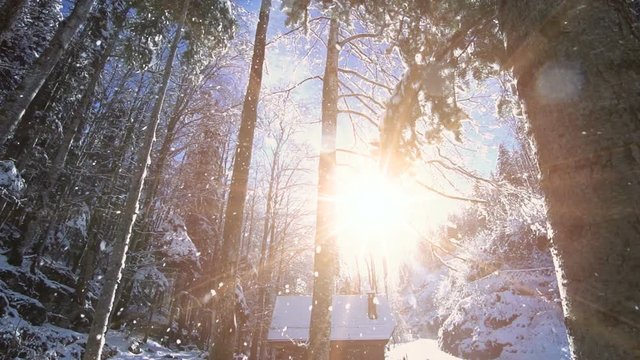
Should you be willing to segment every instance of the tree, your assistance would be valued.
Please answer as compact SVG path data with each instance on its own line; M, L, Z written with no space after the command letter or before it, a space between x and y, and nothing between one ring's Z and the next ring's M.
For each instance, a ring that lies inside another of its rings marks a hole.
M11 0L5 2L1 12L0 10L0 42L7 38L10 31L12 27L16 22L21 15L28 4L28 0Z
M518 94L525 106L539 150L538 159L542 173L542 186L549 206L548 215L554 230L553 243L555 262L561 278L559 282L574 357L605 359L638 357L638 311L631 305L639 302L638 281L631 273L640 265L640 249L637 245L637 209L638 183L635 179L640 171L637 159L638 132L635 126L638 120L638 105L632 95L638 92L639 43L628 2L582 1L562 1L487 2L452 1L439 8L433 3L425 3L414 13L437 24L448 24L451 36L444 38L431 27L422 28L407 10L403 12L423 35L420 41L405 46L405 55L410 59L419 54L426 59L434 59L434 54L446 49L457 54L455 58L449 55L411 68L426 71L436 66L443 70L455 68L481 79L492 75L486 65L499 64L504 71L512 69L517 80ZM389 4L388 10L402 13L404 8L396 4ZM446 112L439 112L439 124L448 122ZM428 72L415 78L426 82ZM429 92L424 83L418 85L423 93ZM451 81L444 81L441 86L451 85ZM420 52L420 48L428 49L430 53ZM500 44L505 37L506 49ZM497 17L497 22L485 20Z
M497 15L507 43L507 62L503 65L512 69L517 80L519 97L523 100L539 150L538 159L543 176L542 185L548 204L548 216L554 231L552 240L573 356L580 359L609 359L632 358L640 356L640 316L634 304L640 303L640 281L634 274L640 266L640 249L637 222L640 210L636 205L640 195L640 160L638 147L640 132L637 127L640 107L635 96L640 90L640 42L631 23L626 20L627 5L623 2L589 1L530 1L514 2L502 1Z
M334 4L329 25L322 95L322 128L320 158L318 168L318 181L316 227L314 260L314 279L309 339L309 345L306 355L308 359L329 359L330 353L331 307L339 272L339 258L337 246L337 227L335 206L337 153L336 144L338 114L346 114L352 122L354 117L363 118L377 127L376 123L372 118L377 114L375 107L381 105L375 98L378 89L389 90L383 80L373 78L379 74L371 68L377 69L375 62L362 51L362 47L355 44L356 40L373 38L382 36L382 31L349 33L340 40L341 31L340 22L350 22L350 9L347 3L327 1L324 5ZM293 6L287 6L288 21L295 23L301 20L307 21L307 9L309 1L294 2ZM364 63L363 70L355 68L341 68L339 63L342 47L350 46L349 54ZM339 73L352 77L347 81L340 81ZM352 104L366 109L360 112L351 108ZM385 71L381 71L381 78L388 75ZM340 109L338 105L341 100L345 107ZM365 84L360 84L351 78L355 78ZM365 19L358 19L361 26ZM342 95L340 89L345 89Z
M335 195L336 149L336 140L338 109L338 66L339 54L338 43L339 23L335 13L330 19L322 97L322 121L321 150L318 168L318 187L315 243L316 247L314 258L314 280L309 338L308 359L329 359L330 348L331 310L338 264L334 199Z
M78 130L83 128L82 123L88 120L87 112L94 97L94 93L103 70L115 46L118 35L122 30L130 6L122 1L115 1L111 10L115 12L113 23L114 30L111 34L105 31L108 25L108 15L109 9L103 7L91 18L86 27L94 36L87 36L92 44L106 42L105 46L99 54L95 56L91 64L94 72L90 75L79 101L74 107L70 117L72 120L64 132L61 143L56 151L51 164L46 171L44 189L33 186L32 191L39 192L38 196L42 199L34 219L28 226L28 230L18 248L12 252L12 263L20 265L25 250L35 243L36 260L31 263L34 271L39 265L40 257L48 239L53 232L57 224L53 200L60 176L64 172L65 162L73 141L77 134Z
M85 23L94 2L94 0L78 0L72 12L63 24L59 26L53 39L31 68L25 75L21 83L4 105L0 113L0 146L4 146L8 139L12 137L28 106L36 95L58 61L61 57L79 28Z
M456 107L455 80L470 74L478 80L512 69L517 80L519 97L524 102L539 149L539 162L543 176L542 186L549 205L548 215L555 232L553 239L556 265L563 275L560 283L574 356L581 358L629 358L638 356L638 313L631 304L638 303L638 281L631 275L640 263L640 250L635 240L638 236L636 227L638 183L635 179L639 170L637 158L638 131L633 124L637 122L638 105L632 95L638 93L638 36L633 14L627 1L532 1L514 2L491 1L405 2L352 2L354 6L362 6L380 21L401 18L400 28L393 36L410 67L403 80L419 89L411 94L400 93L389 104L398 104L405 97L417 97L420 93L431 106L426 114L434 117L434 140L442 130L459 130L461 117ZM405 122L396 129L412 129L415 119L425 113L421 110L407 118L395 116L390 120ZM460 77L450 76L454 70ZM396 128L393 121L388 128Z
M235 338L237 329L234 324L234 320L236 305L236 285L235 272L240 244L242 227L254 136L257 117L257 110L260 94L267 33L271 4L271 0L262 0L255 37L253 55L247 88L242 110L241 121L234 161L232 177L224 220L222 250L219 259L222 264L221 270L222 296L219 312L220 318L218 333L219 337L210 352L210 359L230 359L234 357Z
M88 336L86 350L82 359L89 360L100 359L116 294L117 287L120 282L133 226L137 216L139 198L143 188L147 170L151 161L151 151L155 140L157 128L166 92L172 72L173 63L182 34L182 27L187 17L190 0L183 1L180 17L171 46L170 53L167 58L163 74L163 81L158 93L143 144L138 153L138 164L131 183L123 215L125 222L120 230L119 238L114 245L111 262L107 271L99 301L96 307L96 313Z

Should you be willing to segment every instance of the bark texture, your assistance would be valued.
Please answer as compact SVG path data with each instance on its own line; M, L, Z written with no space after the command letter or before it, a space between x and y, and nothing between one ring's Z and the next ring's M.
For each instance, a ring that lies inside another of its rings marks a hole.
M219 259L222 264L222 275L221 280L222 286L220 320L218 328L218 337L210 350L210 359L232 359L234 354L234 347L237 331L235 311L236 310L235 279L236 266L239 253L244 212L254 136L257 117L257 110L260 94L262 80L266 41L271 4L271 0L262 0L254 43L254 48L248 85L244 100L237 146L235 156L229 195L224 222L222 252Z
M573 357L579 359L640 359L640 205L640 45L624 13L626 4L621 1L589 0L529 0L525 1L501 1L499 21L507 40L508 66L513 68L539 150L539 163L543 174L542 185L548 202L548 215L554 231L553 248Z
M309 339L309 347L307 351L307 360L328 360L330 353L331 308L338 266L337 245L336 241L335 200L336 140L339 86L338 81L338 69L339 53L338 44L339 24L337 19L333 17L330 23L329 35L327 43L327 53L323 84L322 113L322 129L321 150L319 164L318 201L317 208L314 266L314 280Z
M139 200L144 184L147 171L151 161L151 153L155 140L159 119L172 71L174 60L182 34L182 27L187 15L190 0L185 0L182 5L181 14L166 62L163 75L163 80L153 109L143 145L140 149L138 155L138 167L132 177L132 181L123 213L124 222L120 231L121 233L114 243L109 266L106 272L101 295L97 304L94 319L88 336L86 348L83 358L85 360L95 360L100 359L108 326L110 315L112 311L117 289L120 282L133 227L137 216Z
M73 37L81 26L85 23L95 0L78 0L72 12L66 20L61 23L49 45L38 58L29 71L26 72L21 83L9 98L0 111L0 146L5 145L8 139L12 137L24 114L29 105L38 92L60 58L70 43Z

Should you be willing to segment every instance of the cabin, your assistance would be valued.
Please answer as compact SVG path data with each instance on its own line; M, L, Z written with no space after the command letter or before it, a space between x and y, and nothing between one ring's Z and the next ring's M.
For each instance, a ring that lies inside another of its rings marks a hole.
M396 323L386 298L372 294L366 295L334 295L332 303L332 314L330 339L331 343L330 360L385 360L385 348L396 326ZM303 359L305 344L308 340L312 300L311 296L277 296L267 338L268 345L275 354L275 360L294 359Z

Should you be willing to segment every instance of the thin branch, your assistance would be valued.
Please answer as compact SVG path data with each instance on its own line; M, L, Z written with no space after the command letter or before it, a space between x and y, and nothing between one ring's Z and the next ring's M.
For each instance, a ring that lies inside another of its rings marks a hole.
M308 20L307 24L300 25L299 26L288 31L275 37L266 43L265 46L268 47L274 43L287 36L302 29L308 24L319 20L331 20L327 17L319 17Z
M462 197L454 195L447 194L436 189L420 181L416 180L417 184L432 192L449 199L469 202L474 203L483 204L487 204L489 203L485 200L477 199Z
M391 87L387 85L374 80L372 80L356 71L349 69L339 68L337 72L353 75L373 85L381 87L389 91L394 91Z
M455 164L455 162L442 154L439 147L436 147L438 154L441 158L449 162L450 166L438 160L432 160L427 163L437 163L446 168L450 170L457 171L464 175L472 178L479 181L484 182L493 186L493 187L497 187L496 183L493 181L476 175L466 170Z
M309 77L299 82L293 86L289 88L286 89L273 92L266 95L264 96L271 96L282 93L288 93L292 91L294 89L300 86L306 82L315 79L319 79L317 80L323 81L323 77L318 75L310 77Z
M338 109L339 113L349 114L359 116L365 119L379 130L380 128L378 124L370 117L364 113L353 110Z
M358 39L367 38L373 38L381 36L381 32L377 32L379 33L363 33L350 36L338 42L338 46L342 46Z
M350 93L352 94L348 94L340 95L339 98L348 98L353 97L357 98L361 102L363 101L359 98L363 98L368 100L372 102L376 105L383 109L385 108L385 106L371 96L365 94L357 93ZM370 107L369 109L373 111Z

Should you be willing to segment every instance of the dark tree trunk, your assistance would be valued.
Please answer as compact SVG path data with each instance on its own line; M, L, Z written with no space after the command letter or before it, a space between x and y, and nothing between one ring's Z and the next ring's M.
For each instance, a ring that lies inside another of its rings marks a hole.
M20 17L24 10L28 5L28 0L6 0L4 6L0 10L0 42L8 38L8 35L12 26L13 26Z
M119 232L119 237L115 240L109 266L106 273L101 295L96 307L95 316L88 336L86 350L83 357L84 360L91 360L100 359L116 294L117 289L121 279L132 230L137 215L139 198L143 188L146 174L151 161L151 153L155 139L161 112L173 67L173 63L182 34L182 28L187 16L190 0L185 0L182 5L181 13L164 69L163 80L151 116L150 122L146 131L144 142L138 153L138 166L133 175L123 214L124 223Z
M530 0L526 1L502 1L498 19L507 41L509 64L517 78L519 95L524 101L538 147L543 189L547 199L549 218L554 231L553 240L554 255L573 357L580 359L625 359L640 358L640 201L640 45L624 13L627 4L623 1L587 0Z
M8 139L12 137L25 112L58 61L68 46L71 40L81 26L85 23L95 0L78 0L72 12L66 20L61 23L49 45L39 57L30 69L25 74L21 83L9 98L0 111L0 146L4 146Z
M210 351L210 359L233 359L234 347L237 330L234 324L234 316L236 303L235 294L235 270L239 249L250 166L257 114L262 78L268 24L271 4L271 0L262 0L254 43L254 49L249 80L242 111L240 128L227 207L224 220L222 253L219 258L223 265L222 270L222 292L221 296L220 323L218 327L218 333L219 337Z
M314 280L309 340L309 347L307 351L307 360L329 360L330 347L331 313L330 308L335 288L335 281L338 270L337 245L335 230L335 208L333 199L335 195L336 141L339 87L338 80L338 71L339 51L337 46L338 42L339 26L338 20L334 16L331 20L327 45L327 55L323 81L322 114L322 130L321 149L318 172L319 173L316 227L314 265Z

